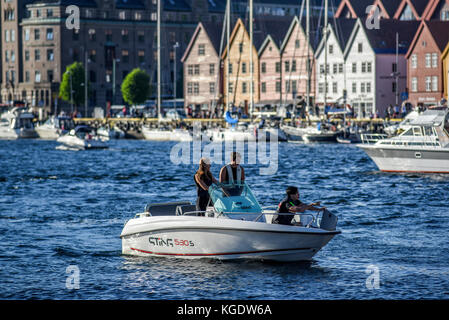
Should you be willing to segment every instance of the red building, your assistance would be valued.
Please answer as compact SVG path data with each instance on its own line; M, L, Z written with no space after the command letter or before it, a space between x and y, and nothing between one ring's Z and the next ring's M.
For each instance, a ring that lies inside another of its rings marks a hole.
M409 100L413 105L435 105L442 99L444 90L443 83L443 66L441 56L449 40L449 21L423 21L418 30L406 55L407 65Z

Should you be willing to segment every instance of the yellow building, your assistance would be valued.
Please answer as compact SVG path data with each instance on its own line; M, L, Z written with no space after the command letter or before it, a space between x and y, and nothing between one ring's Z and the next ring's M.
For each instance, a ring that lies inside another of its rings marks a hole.
M444 96L448 101L449 95L449 42L442 54L443 70L443 78L444 92Z
M253 47L250 49L250 36L242 20L238 19L230 36L229 47L230 57L228 70L227 65L228 54L226 44L222 56L224 64L223 73L223 93L225 105L228 105L228 101L237 107L241 107L248 114L251 101L251 91L250 86L251 82L250 61L251 49L253 54L253 100L256 104L260 99L259 86L259 65L258 54L255 43L260 41L260 39L253 39ZM227 79L229 76L229 98L227 95Z

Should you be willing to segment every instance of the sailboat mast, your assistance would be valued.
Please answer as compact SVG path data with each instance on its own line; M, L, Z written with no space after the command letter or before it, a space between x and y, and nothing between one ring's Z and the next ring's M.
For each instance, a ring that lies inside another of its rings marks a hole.
M249 6L250 14L249 12L250 26L250 75L251 73L250 82L250 115L252 119L254 108L254 80L253 59L253 0L249 0Z
M310 98L310 86L311 82L310 78L311 70L310 58L309 54L310 50L309 46L310 38L310 0L306 0L306 42L307 58L306 63L307 73L306 94L306 110L308 114L310 111L310 104L309 106ZM302 16L302 11L301 14Z
M160 22L161 18L161 1L163 0L157 0L157 110L158 118L160 117L161 111L161 62L160 64L161 56L161 41L160 43L161 26Z
M327 64L328 56L328 48L327 44L328 38L328 0L325 0L325 21L324 29L325 49L325 64L324 62L325 67L324 69L325 73L325 77L324 94L324 109L326 108L327 102L328 83L327 82L328 62Z
M230 66L230 51L229 53L230 47L230 21L231 23L230 14L230 0L227 0L226 13L226 19L227 23L226 24L227 44L227 48L226 71L227 76L226 93L226 103L225 110L227 111L229 106L230 96L229 97L230 79L230 72L229 74Z

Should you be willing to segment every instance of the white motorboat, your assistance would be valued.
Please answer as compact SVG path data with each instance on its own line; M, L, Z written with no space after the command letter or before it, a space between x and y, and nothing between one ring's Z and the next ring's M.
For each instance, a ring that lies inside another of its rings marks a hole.
M70 130L70 132L58 138L57 141L66 147L76 149L104 149L109 147L106 141L101 139L96 133L95 129L89 126L79 125L74 129Z
M207 130L206 134L209 136L210 140L214 142L233 141L244 141L249 142L257 140L256 136L253 130L248 129L245 125L240 125L236 127L234 126L230 128L219 128Z
M422 113L414 120L410 124L410 128L399 135L391 138L381 139L373 144L359 144L358 146L365 151L375 163L381 171L388 172L407 172L430 173L449 173L449 113L448 109L442 110L428 110Z
M2 114L0 120L0 139L13 139L36 138L37 136L33 122L34 116L32 113L28 112L22 107L15 107L9 111Z
M167 128L161 127L163 128L154 128L144 125L143 125L141 130L143 137L144 135L145 140L154 141L171 141L170 132L171 131Z
M291 214L302 226L271 224L272 218L277 213L273 210L263 210L246 183L240 185L212 185L209 189L211 200L210 205L205 212L196 211L195 206L187 201L147 205L145 212L137 214L134 218L127 221L120 236L122 240L122 253L126 255L174 257L188 259L203 258L224 259L251 259L285 261L308 261L336 235L341 232L336 230L337 217L328 211L318 214Z
M104 140L117 139L121 139L125 138L125 132L117 127L111 128L107 126L103 126L97 129L97 135L99 136Z
M384 128L384 132L390 136L394 136L403 132L409 129L410 127L410 123L416 119L417 119L419 115L419 111L411 111L410 113L405 116L404 120L399 123L393 124L394 125L387 126Z
M281 128L284 132L290 142L307 142L305 143L314 142L337 142L338 131L325 130L320 127L315 127L309 126L304 128L300 128L291 126L282 126Z
M56 140L61 136L68 133L70 130L75 128L74 122L72 118L68 116L52 116L44 123L40 125L36 126L36 131L40 138L43 139Z

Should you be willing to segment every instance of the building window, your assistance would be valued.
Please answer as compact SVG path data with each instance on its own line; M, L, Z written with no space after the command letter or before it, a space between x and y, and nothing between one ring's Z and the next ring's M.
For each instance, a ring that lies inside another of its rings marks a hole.
M193 91L194 95L198 95L199 93L199 83L197 82L196 81L193 85Z
M46 30L47 34L46 32L47 36L47 40L52 40L54 39L53 30L52 28L49 28Z
M141 64L145 62L145 51L143 50L138 50L138 62Z
M193 91L193 83L189 82L187 84L187 93L188 95L192 95Z
M296 40L295 41L295 48L298 49L300 48L300 40L298 39Z
M286 80L285 83L285 89L287 93L290 93L290 88L291 90L290 86L291 82L290 84L290 80Z
M398 63L392 63L392 72L395 73L398 71L397 64Z
M339 74L340 73L343 73L343 63L340 63L338 66L339 71L338 69Z
M105 33L106 41L112 41L112 30L105 30Z
M47 49L47 61L54 61L54 53L53 49Z
M292 60L292 64L291 69L292 72L296 72L297 70L297 69L296 65L297 67L296 60Z
M121 55L122 53L122 60L124 63L128 63L129 61L129 54L128 50L122 50Z
M11 42L15 42L15 30L11 30Z
M195 75L199 75L200 73L200 66L201 65L198 64L194 65L194 73Z
M367 72L370 73L372 72L372 63L371 62L367 62Z
M429 53L428 52L425 56L425 67L427 68L431 68L431 54Z
M262 82L261 85L261 89L262 93L266 93L266 82Z
M228 73L231 74L233 73L233 67L232 63L229 63L228 69Z
M25 71L25 82L28 82L26 83L30 82L30 75L29 71Z
M96 39L96 30L94 29L89 29L88 32L88 36L90 41L95 41Z
M358 43L358 53L362 53L363 51L363 43Z
M338 83L337 82L333 82L333 92L334 94L338 93Z
M437 92L438 90L438 76L433 76L432 79L432 91Z
M432 53L432 68L437 68L438 66L438 54L436 53Z
M49 83L53 82L54 79L54 75L53 70L47 70L47 78L48 82L51 82Z
M25 50L24 54L25 58L25 61L29 61L30 59L30 54L29 50Z
M79 29L73 29L72 36L72 40L76 41L79 40Z
M366 73L367 69L366 67L366 63L364 62L362 62L361 72L364 73Z
M24 39L25 41L29 41L30 39L30 31L29 29L25 29L24 32Z
M411 88L412 92L417 92L418 90L418 79L415 77L413 77L411 83Z
M40 83L41 81L41 74L39 70L36 70L35 73L35 81L36 83Z
M244 61L242 64L242 72L244 75L247 71L246 64Z
M276 89L275 87L276 93L280 93L281 91L281 83L280 81L276 81Z
M189 75L193 75L193 65L189 64L187 67L187 74Z
M215 94L215 82L210 82L209 85L209 93L211 94Z
M352 93L357 93L357 84L358 83L354 82L352 84Z
M333 73L336 74L338 73L338 64L333 64Z
M333 45L329 45L329 54L333 54L334 50L333 51L334 47Z
M415 69L418 67L418 59L416 54L413 54L411 58L411 67Z
M352 66L352 73L357 73L357 63L353 63Z
M367 93L371 93L371 84L372 83L368 82L366 84L366 91Z
M215 64L210 64L209 67L209 75L214 75L215 73Z
M281 69L281 65L280 62L276 62L275 65L275 71L276 73L280 73Z
M40 50L39 49L35 49L35 61L39 61L40 59Z
M123 29L121 30L122 40L124 42L128 42L129 40L129 31L125 29Z
M39 40L40 38L40 30L38 29L34 29L34 40Z
M119 14L119 19L121 20L125 20L126 18L126 12L124 11L120 11Z
M285 72L289 72L290 70L290 61L285 61L284 64L285 68Z
M243 43L239 43L239 52L242 53L243 51Z
M5 62L9 62L9 52L7 49L5 52Z
M92 70L90 70L89 73L89 81L93 83L97 82L96 81L96 72Z
M13 50L11 50L11 62L15 62L15 51Z
M5 30L5 42L10 42L10 34L9 30Z
M89 54L89 58L92 62L96 62L96 50L92 49Z
M397 91L397 87L396 82L392 82L392 93L396 93Z
M365 93L365 83L361 82L363 83L360 83L360 91L361 93Z
M428 76L425 78L426 92L431 92L432 88L432 77Z
M138 31L137 35L138 39L138 42L143 43L144 43L145 39L145 32L143 31Z
M140 12L135 12L134 16L134 20L140 21L141 19L142 21L142 13Z
M205 54L205 44L199 44L198 47L198 55L200 56L204 56Z
M247 83L246 82L242 82L242 93L245 93L243 94L247 93Z

